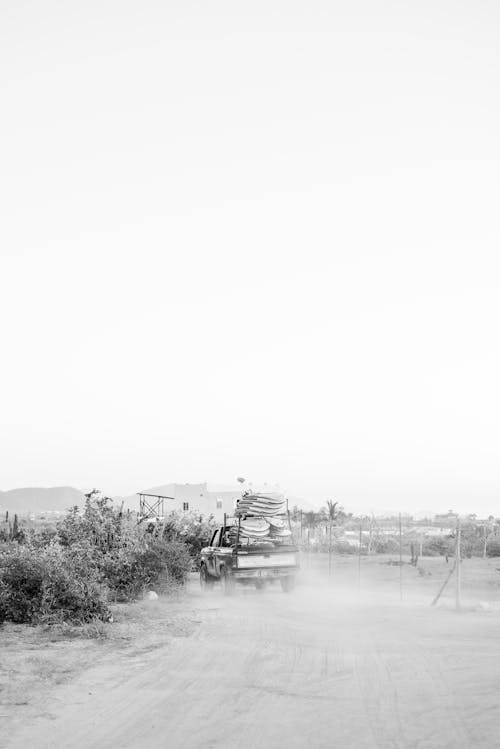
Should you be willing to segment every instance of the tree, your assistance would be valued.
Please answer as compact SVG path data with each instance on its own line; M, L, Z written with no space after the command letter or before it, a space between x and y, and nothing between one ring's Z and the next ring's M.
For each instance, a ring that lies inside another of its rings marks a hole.
M303 513L303 518L304 524L307 528L314 529L318 525L319 519L319 514L312 510Z
M337 519L338 515L338 501L333 502L332 500L327 500L327 514L331 525Z
M103 496L95 489L85 495L86 499L83 512L76 506L69 510L66 516L57 526L58 537L61 544L65 547L70 547L74 545L89 544L101 552L105 553L116 547L121 547L124 527L124 520L121 510L114 510L113 501L109 497Z
M326 505L326 513L328 521L329 531L329 544L328 548L329 552L329 573L331 576L332 556L332 526L337 525L340 519L345 519L346 516L343 507L339 506L339 501L327 500Z

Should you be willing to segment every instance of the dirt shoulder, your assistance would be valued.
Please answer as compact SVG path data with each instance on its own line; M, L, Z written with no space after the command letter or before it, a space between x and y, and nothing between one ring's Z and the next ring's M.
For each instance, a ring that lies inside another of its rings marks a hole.
M196 628L199 622L196 612L191 610L185 593L178 593L152 602L144 601L131 604L113 605L112 610L114 620L112 624L99 623L76 627L43 626L35 627L7 624L0 628L0 721L2 728L0 735L0 747L6 746L21 726L34 719L53 717L53 690L70 684L88 669L100 666L105 668L123 661L123 665L146 658L149 654L169 647L174 639L189 636Z
M334 745L363 749L488 749L496 745L500 711L497 698L500 612L496 562L474 560L464 565L464 579L470 583L462 612L455 611L452 588L434 608L429 605L448 568L443 559L427 563L425 576L407 564L403 571L403 600L400 596L400 569L382 559L364 560L360 576L356 559L337 560L332 579L325 574L326 562L318 558L305 564L301 581L292 595L283 594L278 587L265 590L239 589L233 597L224 597L219 589L203 594L193 581L182 597L118 608L104 640L50 640L48 633L6 628L8 658L1 665L11 667L9 700L3 699L2 712L9 717L3 745L8 749L60 749L162 749L166 746L199 749L302 748L328 749ZM488 608L477 604L489 599Z

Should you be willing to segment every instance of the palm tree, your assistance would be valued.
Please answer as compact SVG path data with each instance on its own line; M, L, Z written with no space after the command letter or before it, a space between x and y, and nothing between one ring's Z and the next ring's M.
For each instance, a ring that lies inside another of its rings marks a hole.
M332 557L332 525L337 519L339 515L340 507L338 510L338 501L327 500L327 511L329 522L329 575L331 575Z
M338 501L333 502L332 500L327 500L326 505L327 503L327 511L330 524L337 519L339 514L340 508L337 510L338 505Z

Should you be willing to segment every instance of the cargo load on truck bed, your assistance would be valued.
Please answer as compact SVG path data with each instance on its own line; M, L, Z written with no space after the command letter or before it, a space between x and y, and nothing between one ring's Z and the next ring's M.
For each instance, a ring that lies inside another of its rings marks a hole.
M220 580L226 593L233 592L236 583L253 584L260 589L268 582L279 580L284 591L289 592L294 586L296 573L299 568L298 550L293 540L286 498L278 492L254 492L246 491L237 503L234 516L224 516L224 525L214 531L209 546L201 551L200 580L203 588L211 588L216 581Z

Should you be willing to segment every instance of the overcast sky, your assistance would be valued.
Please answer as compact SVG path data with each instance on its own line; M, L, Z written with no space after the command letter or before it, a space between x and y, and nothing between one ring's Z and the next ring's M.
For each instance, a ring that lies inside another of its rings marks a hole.
M238 474L257 481L277 481L293 495L318 503L335 497L348 509L383 510L457 509L500 515L500 222L500 5L494 0L396 2L367 0L212 2L133 0L72 2L0 0L1 119L0 208L1 298L0 487L70 485L122 495L169 481L233 482Z

